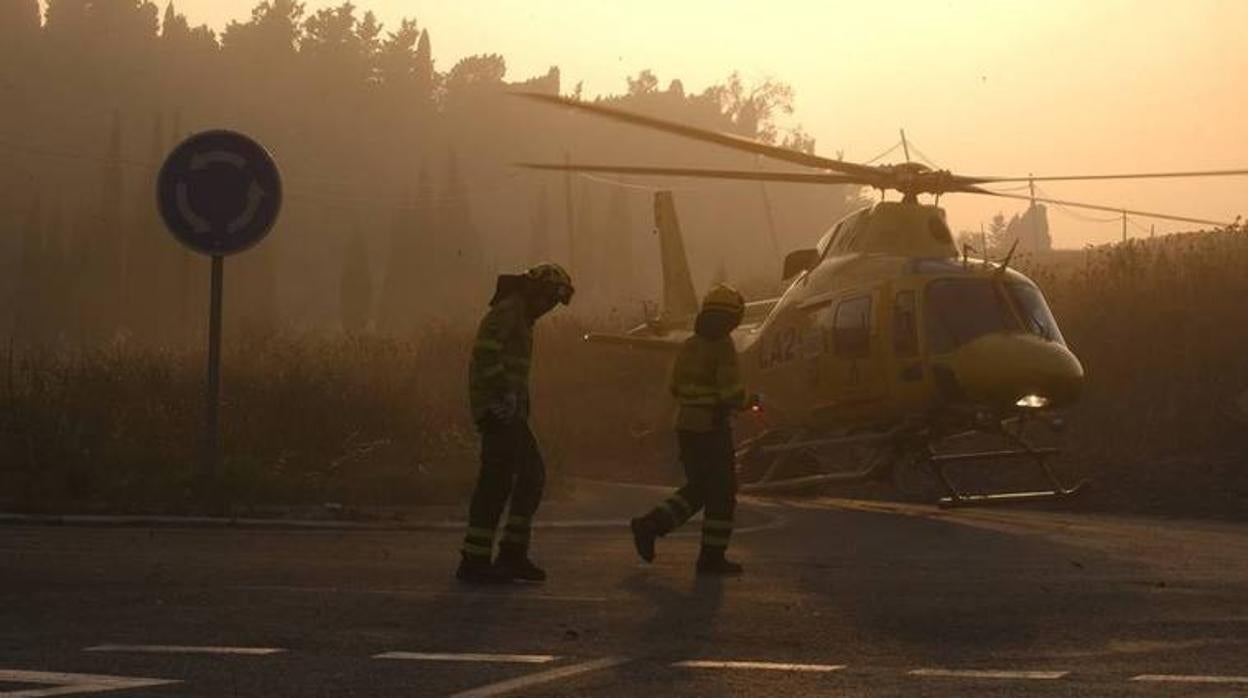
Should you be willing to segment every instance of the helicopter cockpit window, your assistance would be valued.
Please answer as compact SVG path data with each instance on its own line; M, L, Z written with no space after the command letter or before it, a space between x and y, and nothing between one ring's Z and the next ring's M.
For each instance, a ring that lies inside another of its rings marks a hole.
M864 358L870 355L870 325L871 299L868 295L842 301L836 309L833 334L835 354L842 357L853 358Z
M1009 283L1007 288L1017 310L1028 330L1047 340L1063 344L1065 343L1055 320L1042 294L1038 288L1030 284L1022 283Z
M896 356L906 358L917 356L919 348L918 339L916 295L914 291L901 291L896 294L893 309L893 343Z
M938 217L932 217L928 219L929 231L935 240L942 243L952 243L953 240L951 232L944 220Z
M996 332L1019 329L1016 322L998 288L991 280L983 278L946 278L930 281L925 290L924 319L929 352L933 354L947 353L984 335Z
M834 241L844 225L844 220L836 225L834 229L825 234L818 243L817 248L820 259L826 257Z

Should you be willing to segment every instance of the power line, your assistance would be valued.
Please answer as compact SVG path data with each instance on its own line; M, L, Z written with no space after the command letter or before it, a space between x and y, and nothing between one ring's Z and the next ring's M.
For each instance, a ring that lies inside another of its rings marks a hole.
M1122 216L1107 217L1103 218L1079 212L1072 209L1059 203L1052 204L1062 212L1071 217L1084 222L1101 223L1106 223L1119 222ZM1041 187L1035 186L1036 191L1042 194L1044 198L1052 200L1054 197Z
M870 165L886 157L902 147L903 144L900 140L883 152L872 158L863 162L862 164Z
M923 163L935 169L940 169L940 166L930 158L923 153L913 141L909 141L909 145L910 147Z

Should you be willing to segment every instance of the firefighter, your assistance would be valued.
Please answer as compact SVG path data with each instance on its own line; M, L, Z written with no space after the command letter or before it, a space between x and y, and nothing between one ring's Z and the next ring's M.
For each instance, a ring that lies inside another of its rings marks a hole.
M698 574L735 575L743 571L742 566L724 557L732 533L736 490L735 459L730 416L747 405L746 395L740 380L736 351L729 333L740 324L744 311L744 301L740 293L727 285L718 285L707 294L695 322L695 333L683 344L673 369L671 391L680 404L676 424L680 458L686 475L686 484L646 515L632 520L631 527L638 554L648 563L654 560L656 539L679 527L701 510L705 509L700 553L696 567Z
M532 352L532 329L535 321L559 304L569 305L574 292L569 274L557 264L540 264L519 275L500 275L489 309L479 326L469 366L469 387L472 415L481 437L481 467L470 507L468 529L461 549L462 559L455 576L467 583L505 583L515 580L544 582L546 573L529 559L532 518L541 500L545 478L545 465L527 419L530 412L529 377ZM492 560L496 530L505 505L509 510L496 560Z

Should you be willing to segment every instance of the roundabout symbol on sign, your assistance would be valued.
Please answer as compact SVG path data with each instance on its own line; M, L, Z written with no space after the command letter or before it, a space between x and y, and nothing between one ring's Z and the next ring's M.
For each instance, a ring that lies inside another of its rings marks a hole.
M209 131L191 136L170 154L162 167L157 181L158 207L165 224L176 239L196 252L213 256L231 255L247 249L261 241L271 230L281 208L282 190L280 175L274 161L263 147L248 137L229 131Z

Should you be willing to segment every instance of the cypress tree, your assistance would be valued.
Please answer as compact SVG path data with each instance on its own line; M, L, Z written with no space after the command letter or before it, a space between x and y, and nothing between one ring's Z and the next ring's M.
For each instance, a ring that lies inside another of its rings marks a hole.
M627 192L619 187L612 189L605 232L604 250L606 254L607 273L610 280L610 302L617 303L624 300L633 293L632 230L632 219Z
M23 225L20 251L15 316L15 335L24 342L36 343L42 339L40 318L48 311L43 305L44 261L41 194L36 192L27 217Z
M419 272L419 248L417 237L421 232L417 224L417 201L409 183L404 197L405 203L397 208L393 214L389 253L386 259L385 273L380 294L377 324L379 330L392 333L403 331L410 323L404 318L411 315L413 282Z
M470 298L478 297L481 293L477 288L485 277L484 254L479 233L473 224L467 187L460 174L456 150L452 147L448 152L446 187L439 211L441 223L440 230L446 238L451 256L448 267L452 274L450 291L452 302L461 307Z
M415 85L418 97L425 106L432 103L434 92L436 75L432 56L431 41L427 30L422 30L416 47L414 75Z
M88 262L92 267L90 288L95 300L91 308L95 326L106 335L112 335L119 327L121 310L131 300L127 297L126 239L122 218L123 199L122 146L122 123L120 113L114 110L102 176L101 195L96 236L88 251L90 255Z
M531 264L550 260L550 239L549 222L550 218L547 192L547 188L543 185L536 200L536 208L533 214L529 260Z
M365 331L368 327L372 299L371 276L366 245L362 236L357 232L352 232L343 256L343 267L340 282L340 308L342 328L345 332L353 334Z

